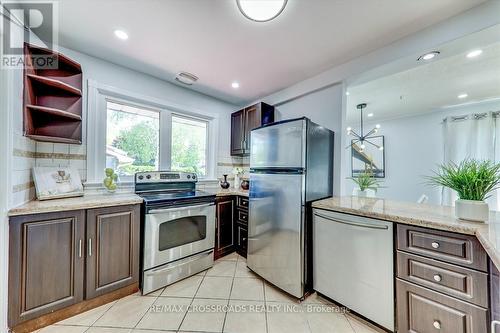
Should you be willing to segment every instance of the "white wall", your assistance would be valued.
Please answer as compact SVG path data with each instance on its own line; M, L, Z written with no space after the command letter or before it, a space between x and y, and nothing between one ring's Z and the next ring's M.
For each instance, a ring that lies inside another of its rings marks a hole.
M423 193L429 197L429 203L440 204L440 189L426 185L424 177L431 175L433 171L437 169L437 165L443 162L444 145L442 121L446 117L493 111L500 111L500 101L496 101L473 105L457 107L444 110L436 110L424 115L382 120L378 121L382 127L378 134L385 136L385 152L386 178L382 179L384 188L379 189L378 197L412 202L416 202ZM346 194L350 194L355 186L350 179L342 179L345 184ZM349 152L343 164L347 170L351 171L351 156ZM356 130L360 124L348 124ZM376 123L368 123L366 128L370 128Z
M339 181L340 177L340 169L341 161L340 157L341 143L340 137L341 133L342 113L342 85L335 85L319 91L314 92L296 99L284 103L277 106L277 116L278 120L296 118L305 116L309 118L314 122L335 132L334 170L334 194L339 196L341 184Z

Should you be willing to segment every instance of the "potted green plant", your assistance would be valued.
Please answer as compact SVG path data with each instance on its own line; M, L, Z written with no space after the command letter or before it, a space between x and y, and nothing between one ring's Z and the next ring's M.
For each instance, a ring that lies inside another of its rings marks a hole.
M373 172L366 171L361 173L356 177L349 178L359 187L354 189L353 190L353 195L361 197L375 197L377 191L381 186L381 181L373 176Z
M487 160L483 161L472 159L466 159L458 164L454 163L449 163L440 165L438 171L433 172L435 176L427 177L430 185L447 187L457 192L458 198L455 202L455 214L458 219L483 222L488 220L489 214L489 209L488 205L485 201L498 187L500 183L500 165Z

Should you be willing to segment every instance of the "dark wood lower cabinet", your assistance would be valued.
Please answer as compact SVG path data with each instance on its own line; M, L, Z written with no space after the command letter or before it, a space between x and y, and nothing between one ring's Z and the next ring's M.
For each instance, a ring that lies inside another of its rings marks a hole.
M491 316L491 320L495 322L491 333L500 333L500 271L496 267L493 262L490 261L490 296Z
M84 299L84 270L85 260L84 256L85 224L85 218L84 211L65 212L14 217L10 219L9 288L9 305L8 316L9 328L20 323L77 303Z
M234 229L235 201L233 196L224 196L216 199L216 233L214 257L216 259L224 256L234 251Z
M398 332L401 333L432 333L436 332L443 333L484 333L488 332L488 310L440 293L397 279Z
M247 226L238 223L236 227L236 238L237 242L236 247L236 252L240 255L246 258L247 257L248 231Z
M87 299L105 294L138 281L139 277L139 244L140 222L140 210L138 206L124 206L87 210L87 244L86 295Z
M114 291L126 292L129 286L134 285L136 290L139 274L139 261L140 205L132 205L98 209L50 213L11 217L10 221L8 326L12 328L27 324L32 328L37 326L42 327L47 321L51 323L54 319L42 319L51 316L60 320L65 319L63 309L74 309L67 314L74 315L82 301L101 296L103 300ZM50 315L57 312L58 316Z

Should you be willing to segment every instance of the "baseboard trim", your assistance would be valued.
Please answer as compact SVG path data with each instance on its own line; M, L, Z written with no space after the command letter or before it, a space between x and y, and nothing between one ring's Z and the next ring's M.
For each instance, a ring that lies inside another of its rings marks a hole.
M87 311L116 300L135 293L140 289L138 283L133 284L122 288L107 294L88 300L73 305L42 316L19 324L11 329L11 332L16 333L27 333L32 332L60 321Z

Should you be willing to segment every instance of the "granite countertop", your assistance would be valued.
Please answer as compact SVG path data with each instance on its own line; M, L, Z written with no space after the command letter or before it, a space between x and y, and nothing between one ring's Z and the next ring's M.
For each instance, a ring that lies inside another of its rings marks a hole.
M249 191L247 190L231 188L227 189L222 189L220 188L214 191L206 190L205 191L216 194L216 196L227 196L236 195L248 197L249 195Z
M9 216L13 216L34 214L85 209L99 208L106 207L136 204L142 203L142 198L133 193L119 193L113 194L103 193L101 194L90 194L79 197L59 199L40 201L34 200L20 206L11 209L8 213Z
M454 207L412 203L376 198L348 197L333 197L314 202L312 206L316 208L373 218L399 223L424 227L465 234L476 236L496 266L500 269L500 212L491 211L488 223L471 222L459 220L454 216Z

